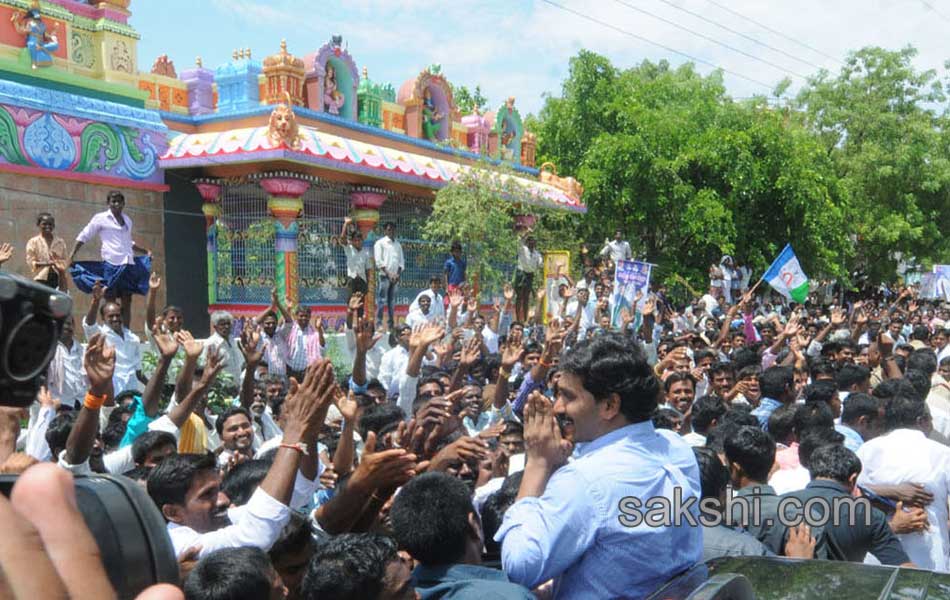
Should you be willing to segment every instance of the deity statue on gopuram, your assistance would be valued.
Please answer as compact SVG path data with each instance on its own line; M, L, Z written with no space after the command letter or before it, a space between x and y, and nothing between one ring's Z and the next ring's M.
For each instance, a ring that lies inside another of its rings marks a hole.
M432 141L436 141L442 126L442 121L443 115L437 110L430 90L426 88L424 93L423 106L423 131L425 138Z
M33 69L50 66L53 62L52 54L58 50L59 46L55 26L53 31L49 32L38 7L33 7L22 13L15 11L10 19L17 33L26 36L26 46L29 52Z

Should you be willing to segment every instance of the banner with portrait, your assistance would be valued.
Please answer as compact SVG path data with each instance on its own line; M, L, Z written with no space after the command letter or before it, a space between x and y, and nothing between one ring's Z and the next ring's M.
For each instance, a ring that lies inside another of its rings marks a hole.
M642 309L649 293L652 264L643 262L628 260L620 260L616 266L615 272L614 289L612 299L611 323L612 327L622 327L622 311L625 309L631 312L639 294L639 300L636 304L638 311Z
M557 318L566 299L561 294L561 285L570 286L569 274L570 270L570 252L564 251L551 251L543 254L543 268L545 297L543 306L544 314L543 321L546 325L551 317Z

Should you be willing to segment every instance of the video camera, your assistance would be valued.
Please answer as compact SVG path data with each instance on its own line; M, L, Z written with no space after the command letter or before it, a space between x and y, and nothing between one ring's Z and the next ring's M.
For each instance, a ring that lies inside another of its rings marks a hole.
M143 487L127 478L101 475L75 477L78 507L100 550L105 570L120 599L133 598L150 585L162 582L177 584L179 576L177 563L163 518ZM0 406L28 406L33 402L55 352L64 321L72 312L72 299L62 292L14 275L0 273ZM14 475L0 475L0 493L9 497L16 479Z
M0 406L29 406L36 398L39 386L49 364L55 354L64 319L70 315L72 308L72 300L68 295L30 280L0 272Z

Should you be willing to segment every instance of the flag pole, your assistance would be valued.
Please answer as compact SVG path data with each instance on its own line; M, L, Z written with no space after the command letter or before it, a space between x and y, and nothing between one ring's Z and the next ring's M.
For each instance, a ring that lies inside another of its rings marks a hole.
M753 287L749 289L746 293L747 294L751 295L758 287L764 280L764 273L763 275Z

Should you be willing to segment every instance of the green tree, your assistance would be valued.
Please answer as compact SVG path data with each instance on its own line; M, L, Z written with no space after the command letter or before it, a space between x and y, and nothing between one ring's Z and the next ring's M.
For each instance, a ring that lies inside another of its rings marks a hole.
M894 279L897 251L927 263L947 257L950 246L942 234L950 225L950 163L948 157L947 115L943 88L935 70L917 71L912 63L917 51L909 47L895 51L872 47L852 53L838 74L821 71L799 93L795 106L804 114L807 125L817 132L825 151L832 159L837 177L850 200L846 210L847 221L856 243L856 257L850 268L864 273L873 281Z
M708 265L727 253L751 264L760 274L786 242L791 242L809 275L843 275L840 267L850 252L842 210L843 196L834 176L833 163L818 140L792 111L770 108L765 98L739 103L726 96L720 72L703 77L689 64L673 69L664 60L619 71L604 57L583 50L572 62L560 97L548 98L534 125L538 138L539 162L552 161L563 174L574 174L584 186L588 212L581 222L577 234L597 243L618 227L624 230L636 253L659 265L656 276L670 283L683 276L699 289L704 286Z
M474 91L470 91L464 84L457 86L452 86L453 94L453 98L458 109L462 115L472 114L476 108L482 112L488 104L488 99L483 96L480 85L476 85Z
M431 216L424 223L423 234L427 240L443 242L460 241L468 261L468 276L470 280L477 275L480 288L497 291L508 277L517 253L518 238L514 231L516 215L530 215L538 218L538 223L534 228L540 247L544 249L543 240L547 240L543 223L548 211L532 204L533 198L530 191L517 182L505 169L491 166L486 163L473 168L462 170L454 181L437 192Z

